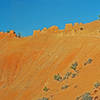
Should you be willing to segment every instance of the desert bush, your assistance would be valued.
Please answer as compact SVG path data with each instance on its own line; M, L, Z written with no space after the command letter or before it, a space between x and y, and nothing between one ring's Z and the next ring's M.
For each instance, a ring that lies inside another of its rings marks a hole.
M11 31L7 30L7 34L8 33Z
M63 78L63 80L68 79L71 74L73 74L71 72L67 72Z
M98 18L99 21L100 19L100 15L98 15L99 20Z
M21 37L21 33L19 31L18 35L19 39Z
M97 88L100 86L100 82L98 82L94 84L94 87Z
M88 64L89 64L93 61L90 57L90 59L88 59Z
M92 100L92 98L90 94L91 93L84 93L86 94L82 95L82 100Z
M88 93L83 94L83 95L76 98L76 100L92 100L92 98L90 94L91 93L86 92Z
M61 81L62 79L62 78L59 73L56 75L54 75L54 79L58 81Z
M45 86L43 89L43 91L47 92L49 89Z
M65 89L69 87L69 85L65 85L61 87L61 89Z
M75 78L77 74L75 73L73 73L72 76L72 78Z
M71 65L71 70L72 68L75 72L78 65L78 63L76 61L75 63Z
M84 63L84 65L85 65L89 64L93 61L90 57L87 62Z

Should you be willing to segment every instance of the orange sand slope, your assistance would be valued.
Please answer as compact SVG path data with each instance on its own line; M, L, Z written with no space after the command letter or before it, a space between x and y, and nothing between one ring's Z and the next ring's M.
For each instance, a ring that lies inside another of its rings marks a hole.
M49 28L45 28L42 30L35 30L33 36L18 38L14 32L15 31L9 31L11 32L7 33L0 32L0 100L100 100L100 45L100 21L95 21L90 23L85 24L79 23L81 24L75 23L74 27L72 24L66 24L65 29L63 30L59 30L58 26L53 26ZM83 97L85 93L89 92L88 96ZM89 98L90 96L90 99L82 99L85 98Z

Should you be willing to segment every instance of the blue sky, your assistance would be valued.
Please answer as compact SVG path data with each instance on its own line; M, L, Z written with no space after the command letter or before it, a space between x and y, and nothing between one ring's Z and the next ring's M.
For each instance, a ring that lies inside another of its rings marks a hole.
M15 30L16 33L21 32L23 36L33 35L33 30L42 29L43 27L47 27L47 28L53 25L57 25L60 29L64 29L65 25L65 24L70 23L80 22L87 23L95 20L98 19L98 15L100 15L100 0L0 0L0 31L8 31L6 30L11 29Z

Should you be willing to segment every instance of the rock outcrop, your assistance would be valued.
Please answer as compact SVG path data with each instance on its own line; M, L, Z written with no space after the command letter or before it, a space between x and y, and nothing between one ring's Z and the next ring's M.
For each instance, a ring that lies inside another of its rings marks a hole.
M45 27L44 27L41 32L46 32L48 29Z
M59 28L56 26L50 26L52 27L48 28L48 32L58 32Z
M71 24L66 24L65 27L65 33L67 33L73 30L73 25Z
M33 32L33 36L36 37L39 35L41 31L39 30L34 30Z
M69 34L72 33L70 34L75 34L79 33L84 34L88 32L89 34L93 33L94 34L93 32L100 33L100 27L99 29L100 23L100 21L96 21L89 23L85 24L81 23L75 23L73 26L72 23L67 24L65 25L65 29L61 30L56 26L52 26L49 28L48 29L45 27L40 31L41 30L36 30L33 32L33 36L37 37L38 36L40 35L38 34L44 34L42 33L49 34L61 34L59 33L67 34L65 33Z
M10 30L10 32L8 34L12 37L16 37L17 36L14 30Z
M14 30L10 30L9 32L0 32L0 38L6 38L4 37L9 38L17 37L16 32L15 34Z

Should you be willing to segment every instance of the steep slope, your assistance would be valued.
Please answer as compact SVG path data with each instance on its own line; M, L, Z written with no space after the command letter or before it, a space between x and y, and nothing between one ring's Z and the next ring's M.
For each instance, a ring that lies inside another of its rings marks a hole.
M98 86L96 93L95 90L94 85L95 83L100 81L100 60L99 62L100 56L100 21L94 21L94 22L86 24L75 24L74 26L70 25L72 24L66 25L65 30L59 30L59 28L55 26L54 26L48 29L44 28L41 32L40 30L34 32L33 36L32 36L21 38L16 37L16 35L10 35L10 33L0 33L0 96L1 100L76 100L76 98L87 92L90 92L91 96L96 99L93 100L99 100L100 98L100 90ZM55 75L56 75L60 76L59 80L56 80ZM69 76L67 72L71 72ZM14 32L11 33L14 34Z

